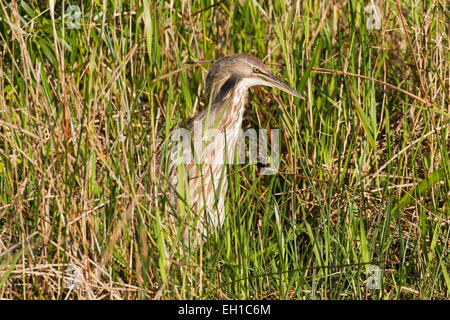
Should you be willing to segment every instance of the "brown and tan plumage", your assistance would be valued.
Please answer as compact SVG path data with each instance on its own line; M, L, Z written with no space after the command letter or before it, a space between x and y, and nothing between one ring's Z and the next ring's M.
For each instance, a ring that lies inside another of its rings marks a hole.
M171 220L175 229L182 224L182 238L186 245L195 245L215 229L219 229L223 224L225 217L225 200L228 182L226 176L225 165L233 162L236 145L241 124L248 91L250 87L261 85L278 88L299 98L303 98L299 93L270 73L261 60L248 54L236 54L216 60L208 71L205 90L208 107L188 121L187 128L178 128L172 132L172 145L169 159L168 174L167 178L170 185L169 192L169 199L172 207Z

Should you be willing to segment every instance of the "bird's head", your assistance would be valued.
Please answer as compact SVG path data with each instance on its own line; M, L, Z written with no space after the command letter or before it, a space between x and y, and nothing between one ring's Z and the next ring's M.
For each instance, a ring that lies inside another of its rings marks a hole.
M261 60L249 54L236 54L219 59L215 61L209 70L206 81L206 93L207 97L212 99L212 102L218 102L230 98L233 92L239 88L246 90L251 87L256 86L267 86L279 89L304 100L303 96L294 89L271 73Z

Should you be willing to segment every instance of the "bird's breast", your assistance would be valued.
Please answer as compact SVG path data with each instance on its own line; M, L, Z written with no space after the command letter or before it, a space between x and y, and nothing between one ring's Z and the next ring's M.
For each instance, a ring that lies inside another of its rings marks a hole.
M178 163L181 161L194 171L193 165L206 165L206 171L213 172L218 170L225 164L229 164L234 163L234 154L240 131L243 117L244 106L246 101L247 92L247 88L238 85L232 96L228 99L228 103L213 107L209 114L204 111L196 117L192 119L191 125L187 130L181 129L172 136L172 141L176 142L172 149L172 161Z

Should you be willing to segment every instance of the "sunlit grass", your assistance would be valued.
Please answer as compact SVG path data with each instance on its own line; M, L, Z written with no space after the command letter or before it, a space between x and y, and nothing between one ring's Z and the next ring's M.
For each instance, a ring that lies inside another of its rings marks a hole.
M188 2L101 1L80 5L80 24L71 30L66 22L74 16L62 17L72 3L64 1L49 9L49 1L0 1L0 299L152 299L446 299L450 298L449 255L449 76L448 9L440 2L390 1L381 3L381 30L367 30L366 1L302 1L288 6L285 1L252 1ZM208 65L189 65L186 61L208 60L243 51L263 59L272 71L305 96L305 102L268 88L251 89L243 128L280 129L281 154L278 174L263 176L256 165L231 165L226 169L229 186L224 227L195 250L183 251L168 224L167 180L157 187L157 151L172 129L206 107L202 86ZM79 287L69 287L67 270L72 264L80 270ZM380 289L369 289L372 273L367 272L370 265L380 268Z

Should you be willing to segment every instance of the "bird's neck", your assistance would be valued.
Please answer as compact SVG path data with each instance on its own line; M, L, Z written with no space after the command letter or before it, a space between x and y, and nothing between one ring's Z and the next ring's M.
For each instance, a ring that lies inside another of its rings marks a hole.
M243 115L247 99L248 89L247 87L242 87L238 85L234 91L228 103L222 106L223 109L219 112L224 114L223 115L220 120L219 129L224 135L226 141L227 157L229 161L233 161L236 147L243 119Z
M218 125L217 127L220 131L224 132L233 131L238 131L241 127L245 105L247 101L248 87L244 85L238 83L235 89L227 100L227 102L222 104L217 111L218 118L217 121Z

